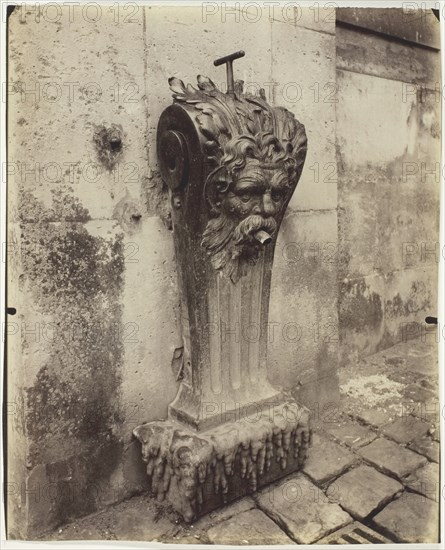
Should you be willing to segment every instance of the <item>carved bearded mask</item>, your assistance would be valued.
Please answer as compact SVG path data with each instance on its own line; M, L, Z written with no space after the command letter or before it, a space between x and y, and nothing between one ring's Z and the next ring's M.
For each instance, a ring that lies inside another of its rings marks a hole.
M270 164L262 164L255 159L249 159L243 169L239 171L235 180L228 192L220 196L222 213L239 224L235 230L237 242L251 241L253 233L259 230L266 230L272 236L276 228L275 216L280 212L284 200L288 177L284 170Z
M185 87L182 81L174 78L169 81L175 100L192 104L197 111L196 119L206 140L205 147L208 163L215 166L206 179L204 194L210 209L210 218L203 234L202 244L210 258L213 267L235 283L246 271L247 266L256 263L261 248L275 237L283 214L298 181L304 164L307 140L303 125L296 120L293 114L281 107L271 107L265 100L263 90L259 96L242 93L242 83L237 82L235 93L231 95L220 92L209 78L198 76L198 90L189 85Z

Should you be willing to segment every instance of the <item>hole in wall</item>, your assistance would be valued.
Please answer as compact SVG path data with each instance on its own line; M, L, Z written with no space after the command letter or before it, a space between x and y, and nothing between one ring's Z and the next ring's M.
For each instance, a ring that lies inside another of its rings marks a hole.
M425 319L425 323L430 324L437 324L437 317L427 316Z

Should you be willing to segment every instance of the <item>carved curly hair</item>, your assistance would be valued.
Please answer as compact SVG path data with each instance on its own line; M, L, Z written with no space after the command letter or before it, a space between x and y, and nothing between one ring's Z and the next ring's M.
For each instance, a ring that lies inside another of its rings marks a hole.
M239 135L227 142L219 166L209 174L205 187L206 198L214 210L218 194L227 192L234 183L237 173L245 167L248 159L254 159L268 166L273 165L284 167L288 174L290 182L298 177L298 166L292 144L288 142L284 144L270 132L261 132L255 135Z

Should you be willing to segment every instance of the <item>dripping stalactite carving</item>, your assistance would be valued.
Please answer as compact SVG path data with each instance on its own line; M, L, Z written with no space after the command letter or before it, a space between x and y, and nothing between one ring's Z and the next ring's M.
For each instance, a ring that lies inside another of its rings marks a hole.
M258 96L244 93L242 81L234 81L232 63L245 52L238 52L215 61L215 65L227 63L227 93L222 93L208 77L198 76L196 88L173 77L169 81L175 102L164 110L158 123L157 148L161 173L170 190L175 247L181 302L183 349L180 387L176 399L169 405L168 418L138 426L133 432L141 443L152 491L160 501L167 498L187 522L302 467L311 437L308 410L271 385L267 377L268 312L273 259L277 236L285 211L299 180L306 156L307 142L304 126L285 108L268 105L263 89Z
M142 443L143 460L147 463L147 471L151 484L151 492L162 502L170 491L170 499L181 512L186 521L191 521L201 514L213 508L206 507L207 503L216 502L222 505L244 494L255 492L261 486L272 480L301 467L305 460L310 440L309 419L308 412L289 404L269 408L244 419L221 424L210 431L196 432L183 427L178 423L168 421L147 423L136 428L134 433Z

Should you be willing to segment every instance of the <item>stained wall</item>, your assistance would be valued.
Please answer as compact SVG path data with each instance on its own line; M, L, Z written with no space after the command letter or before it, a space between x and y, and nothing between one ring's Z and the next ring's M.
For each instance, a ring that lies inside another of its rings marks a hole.
M337 133L339 260L339 308L341 365L414 337L419 337L434 344L436 327L425 324L426 316L437 316L437 291L440 250L438 239L439 221L441 87L439 41L439 24L431 10L424 11L422 16L409 10L337 10L337 31L336 35L338 100L337 109Z

